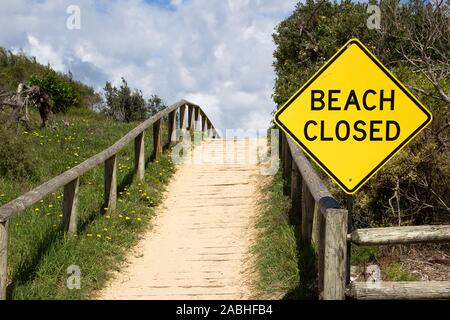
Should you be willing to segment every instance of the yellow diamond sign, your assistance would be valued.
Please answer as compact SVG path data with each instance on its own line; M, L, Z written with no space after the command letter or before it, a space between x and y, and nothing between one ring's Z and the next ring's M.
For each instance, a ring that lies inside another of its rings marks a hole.
M432 115L377 59L358 39L352 39L346 44L302 87L274 115L275 123L279 126L348 194L353 194L391 158L432 121Z

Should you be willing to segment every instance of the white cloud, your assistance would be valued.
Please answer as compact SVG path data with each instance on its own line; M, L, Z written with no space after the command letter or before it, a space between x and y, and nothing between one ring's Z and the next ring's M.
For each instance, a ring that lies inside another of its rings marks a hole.
M48 64L54 69L58 71L64 71L65 69L64 63L63 63L61 54L55 50L52 46L44 43L40 43L38 39L33 36L29 35L27 37L28 43L25 48L25 52L32 56L36 57L37 60L44 64Z
M140 88L146 96L155 93L160 94L169 104L181 98L191 99L203 106L218 127L226 128L241 128L245 130L255 127L268 127L274 105L271 99L274 75L272 67L274 45L271 36L276 25L292 12L298 0L166 0L166 5L160 5L164 1L138 0L78 0L43 1L3 0L0 15L2 26L0 33L0 45L9 48L22 48L26 53L36 56L37 60L45 64L49 62L57 70L71 70L75 77L86 81L97 89L102 88L107 79L117 84L123 75L131 86ZM81 7L81 30L69 30L65 27L67 18L66 9L71 3Z

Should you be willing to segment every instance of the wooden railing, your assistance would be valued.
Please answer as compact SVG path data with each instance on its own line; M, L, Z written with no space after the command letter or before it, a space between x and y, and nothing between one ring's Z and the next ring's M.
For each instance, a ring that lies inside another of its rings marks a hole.
M301 234L302 242L306 245L313 245L317 248L318 286L320 299L345 299L347 240L347 223L348 211L340 208L338 203L328 190L303 153L291 139L282 134L280 138L280 152L284 177L290 176L291 183L290 190L290 195L292 202L291 214L301 217Z
M11 218L19 214L42 199L61 188L64 188L63 205L63 225L68 234L73 234L77 232L77 210L80 176L98 166L104 164L104 199L105 207L112 211L116 208L117 194L117 163L116 156L125 146L134 141L135 173L138 180L143 180L145 168L144 141L144 132L152 126L153 132L153 155L156 160L162 155L161 123L164 117L168 116L168 129L169 145L177 142L178 137L176 133L177 127L177 114L179 110L179 128L184 129L188 123L187 129L202 130L202 138L217 138L218 134L210 120L199 106L186 100L182 100L159 112L136 127L111 146L81 163L6 204L0 207L0 300L6 299L7 277L8 235L8 224Z
M349 270L350 264L348 259L352 243L362 246L373 245L384 245L439 242L450 242L450 225L377 228L348 230L348 211L340 208L339 204L330 193L301 150L292 140L281 133L280 138L280 157L284 178L290 177L290 196L292 204L291 214L301 218L300 226L302 242L307 245L312 245L316 248L319 298L340 300L345 298L364 299L450 299L450 281L386 282L381 280L375 284L367 282L350 282L348 278L350 274Z

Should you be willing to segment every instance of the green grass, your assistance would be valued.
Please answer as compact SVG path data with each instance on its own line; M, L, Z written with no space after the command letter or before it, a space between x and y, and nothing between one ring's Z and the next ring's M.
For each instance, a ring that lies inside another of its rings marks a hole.
M252 250L254 256L257 275L255 283L255 289L257 293L257 297L264 298L278 298L287 296L298 289L300 280L299 269L299 260L296 237L294 227L290 224L289 217L290 202L288 197L283 194L283 181L280 172L272 179L268 180L261 188L259 193L265 195L260 204L261 210L260 215L256 224L257 232L257 238Z
M381 271L383 280L388 281L418 281L417 276L411 273L402 270L401 265L397 262L393 262L383 263L383 257L387 254L381 247L373 246L368 247L352 245L352 265L359 265L361 266L370 263L379 264L381 261Z
M351 250L352 248L351 258L352 264L360 264L372 262L376 262L377 258L378 258L382 255L380 247L372 246L367 246L369 247L362 246L352 245Z
M165 155L157 162L147 164L145 175L145 183L133 183L133 146L131 144L118 154L118 173L119 197L117 209L114 213L101 214L103 198L103 166L98 167L82 176L80 182L78 235L69 238L61 229L62 215L62 189L26 210L10 221L10 239L8 260L10 285L8 290L10 299L83 299L91 297L92 293L104 285L110 272L119 268L127 252L138 239L139 235L146 227L154 214L154 209L159 203L166 184L174 172L174 167L169 157ZM88 111L77 110L64 116L57 116L58 121L63 118L71 123L69 127L59 126L59 130L45 129L20 133L27 148L33 156L37 171L37 179L20 178L16 179L0 178L0 205L4 204L45 181L61 173L111 145L130 130L135 127L137 123L119 123L107 120L101 116ZM81 268L81 290L70 290L65 286L68 277L67 268L73 264ZM152 148L150 129L146 136L146 156L150 155Z
M384 267L382 270L382 275L384 280L387 281L417 281L419 280L417 276L408 272L403 271L399 263L393 263Z

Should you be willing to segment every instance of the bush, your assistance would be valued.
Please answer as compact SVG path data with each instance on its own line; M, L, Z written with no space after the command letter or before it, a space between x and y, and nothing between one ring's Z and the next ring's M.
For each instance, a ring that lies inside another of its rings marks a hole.
M48 68L45 72L39 75L35 75L31 76L30 80L30 84L39 86L45 90L45 91L50 97L53 102L53 107L52 111L55 113L61 112L65 112L71 107L76 107L80 106L80 99L79 95L73 87L69 82L65 81L54 71Z
M450 20L448 5L444 3L439 7L419 1L399 2L395 0L381 2L382 20L381 30L369 30L366 25L367 17L367 4L357 3L347 0L341 2L317 1L309 0L298 4L293 14L279 25L274 35L274 41L276 45L274 66L276 74L274 100L279 107L342 46L352 37L358 38L404 83L409 86L413 92L433 113L433 122L391 161L355 195L354 215L356 227L437 223L450 221L449 209L450 193L448 186L450 179L450 157L448 146L450 135L448 120L448 98L444 94L450 90L450 79L448 75L448 65L450 49L450 33L447 27ZM330 190L345 203L341 192L334 184L329 182ZM430 41L421 47L420 42Z
M14 133L1 127L0 130L0 154L0 176L8 179L15 180L28 179L32 181L36 181L39 179L37 171L38 166L35 161L31 151L24 138L18 136Z
M109 117L117 121L126 122L145 120L149 114L149 109L147 103L143 97L142 92L136 89L132 90L124 78L122 78L122 85L118 88L114 86L109 82L107 82L104 89L105 99L105 104L102 111Z

